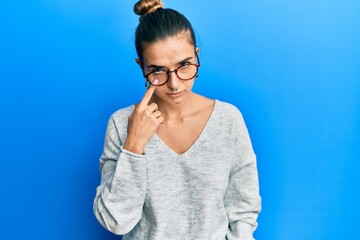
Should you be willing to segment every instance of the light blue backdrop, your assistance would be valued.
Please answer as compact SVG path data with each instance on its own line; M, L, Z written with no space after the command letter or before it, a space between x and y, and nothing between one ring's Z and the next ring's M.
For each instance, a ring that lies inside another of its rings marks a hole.
M185 1L165 0L166 6L174 8L185 14L192 22L198 35L202 65L194 91L209 97L231 102L240 108L246 120L258 158L263 209L256 234L257 239L271 240L358 239L360 209L359 204L360 128L360 2L356 0L332 0L212 1ZM100 177L98 166L108 116L117 109L138 101L144 92L143 79L134 59L133 35L138 19L132 12L134 1L36 0L0 2L0 150L1 210L0 219L1 239L120 239L105 231L96 221L92 212L92 202Z

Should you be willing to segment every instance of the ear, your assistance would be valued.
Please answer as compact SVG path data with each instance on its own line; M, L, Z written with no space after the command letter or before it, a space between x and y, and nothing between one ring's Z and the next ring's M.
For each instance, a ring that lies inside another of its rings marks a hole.
M200 48L198 47L197 46L195 50L197 54L200 52Z
M136 58L135 60L136 62L143 71L143 65L141 60L139 59L141 58Z

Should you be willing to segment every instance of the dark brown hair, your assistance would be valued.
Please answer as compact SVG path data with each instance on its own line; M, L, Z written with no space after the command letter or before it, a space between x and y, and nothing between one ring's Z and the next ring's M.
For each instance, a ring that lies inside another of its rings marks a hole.
M168 37L175 36L183 32L189 32L190 34L189 39L190 43L194 45L194 49L196 46L196 40L193 28L191 24L187 18L183 15L177 11L169 8L165 9L161 0L143 0L136 3L134 7L134 12L138 15L140 15L140 21L135 33L135 45L138 56L142 62L143 55L143 51L146 45L157 41L166 39Z

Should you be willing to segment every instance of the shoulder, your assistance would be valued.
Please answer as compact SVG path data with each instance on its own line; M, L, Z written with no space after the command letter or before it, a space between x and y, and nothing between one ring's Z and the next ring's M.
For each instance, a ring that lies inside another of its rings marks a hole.
M117 139L121 141L119 142L123 142L126 137L127 132L128 118L132 111L133 111L134 107L133 105L126 107L118 110L113 113L110 117L108 121L106 132L106 142L109 141L116 141L113 139Z
M233 104L217 100L216 101L216 111L217 111L215 115L216 121L218 126L222 126L222 128L227 130L230 134L236 138L247 138L249 133L244 119L242 114L240 110L234 105Z
M112 129L111 128L123 131L123 129L127 129L128 119L134 108L134 105L130 105L130 106L123 108L120 109L114 112L110 117L108 123L108 129Z
M225 120L225 121L230 123L237 122L242 122L244 121L243 118L241 111L234 105L230 103L218 100L215 100L215 109L217 112L218 113L217 116L221 119Z
M223 119L220 124L226 126L230 137L234 140L233 142L233 147L236 156L240 156L239 160L242 162L238 162L240 166L244 166L248 161L253 161L255 156L252 145L248 130L246 125L242 114L238 108L234 105L226 102L217 101L218 105L219 112L218 116L221 116Z
M128 121L128 118L132 112L134 108L134 105L130 105L130 106L119 109L112 114L110 118L112 120L115 122L119 122Z

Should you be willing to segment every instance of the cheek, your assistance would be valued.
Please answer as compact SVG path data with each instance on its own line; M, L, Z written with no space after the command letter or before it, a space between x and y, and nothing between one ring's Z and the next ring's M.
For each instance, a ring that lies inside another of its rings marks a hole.
M154 92L154 95L158 96L162 95L162 92L163 94L165 90L163 90L167 87L163 86L159 86L158 88L157 86Z
M185 84L188 90L191 90L194 84L194 80L190 80L190 81L185 82Z

